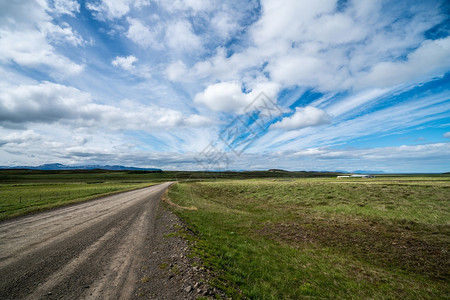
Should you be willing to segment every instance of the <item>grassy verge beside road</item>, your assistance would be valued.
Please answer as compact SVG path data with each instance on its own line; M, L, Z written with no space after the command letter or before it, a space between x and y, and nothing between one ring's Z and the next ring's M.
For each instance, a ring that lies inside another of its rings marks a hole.
M33 212L56 207L84 201L98 197L152 185L148 183L103 183L77 183L73 183L46 183L24 184L0 184L0 220Z
M195 206L197 210L174 209L198 235L194 243L195 254L201 257L206 265L221 274L216 283L235 298L244 297L260 299L337 298L420 298L448 299L450 293L449 282L450 258L449 254L450 234L450 177L391 176L372 179L289 179L227 180L178 184L169 189L169 198L173 203L187 207Z

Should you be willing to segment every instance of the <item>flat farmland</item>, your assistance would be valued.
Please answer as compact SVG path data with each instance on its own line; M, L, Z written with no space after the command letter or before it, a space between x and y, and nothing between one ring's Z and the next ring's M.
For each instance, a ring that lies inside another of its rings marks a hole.
M38 211L80 202L116 193L150 186L161 181L154 180L154 174L128 174L124 172L53 172L3 171L0 174L0 220L6 219Z
M272 299L325 298L368 298L381 299L401 298L448 299L450 295L449 281L450 277L450 176L381 176L373 179L351 178L270 179L222 180L191 183L180 183L172 186L168 194L169 199L178 206L196 208L188 210L177 207L173 208L188 224L198 237L191 239L195 254L201 258L206 266L219 274L216 284L234 298Z
M0 220L52 208L88 200L102 196L110 195L116 193L150 186L153 184L143 183L99 183L95 184L79 183L73 183L67 184L59 183L42 183L40 184L0 184Z
M250 172L229 172L219 173L176 171L155 172L151 171L120 171L98 170L22 170L0 170L0 220L18 216L34 212L88 200L99 197L169 181L190 181L210 179L218 176L225 178L254 178L272 176L323 176L323 173L293 172L284 172L277 174L262 171Z

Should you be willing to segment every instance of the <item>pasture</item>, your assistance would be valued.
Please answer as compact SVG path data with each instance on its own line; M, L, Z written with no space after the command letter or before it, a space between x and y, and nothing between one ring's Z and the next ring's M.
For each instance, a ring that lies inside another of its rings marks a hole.
M38 171L16 170L2 170L0 173L0 220L6 219L38 211L80 202L107 195L148 186L160 182L154 178L154 174L128 174L124 172L88 171Z
M350 178L339 179L333 178L222 180L176 184L169 190L168 197L174 203L183 207L194 207L198 210L172 209L188 223L191 230L197 234L191 238L194 250L193 255L199 256L207 267L219 274L215 284L234 298L272 299L325 298L389 298L401 298L448 299L450 292L449 283L450 259L450 176L382 176L374 179Z

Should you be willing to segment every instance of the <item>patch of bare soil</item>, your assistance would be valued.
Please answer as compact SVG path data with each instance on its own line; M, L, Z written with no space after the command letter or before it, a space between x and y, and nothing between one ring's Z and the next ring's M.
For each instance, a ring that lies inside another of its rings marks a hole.
M374 264L401 269L434 279L448 281L450 276L449 235L450 231L448 226L428 230L413 228L415 226L393 225L362 219L322 219L304 215L294 222L276 223L265 224L257 233L274 240L298 247L312 247L317 246L334 248Z
M226 299L224 293L210 285L210 281L215 277L213 273L203 267L200 259L191 257L189 245L187 240L183 238L180 232L184 233L188 232L185 225L178 217L165 207L164 203L160 202L158 206L156 226L152 234L146 238L148 241L144 256L146 257L139 271L139 278L134 295L134 299L195 299L199 298L220 299Z

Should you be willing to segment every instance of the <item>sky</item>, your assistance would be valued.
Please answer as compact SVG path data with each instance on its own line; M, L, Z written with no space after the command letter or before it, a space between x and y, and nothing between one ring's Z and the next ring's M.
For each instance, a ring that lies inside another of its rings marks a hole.
M261 170L273 168L316 171L323 170L356 170L410 173L450 171L450 7L449 1L397 0L390 1L364 0L268 0L256 1L228 0L0 0L0 165L13 166L58 163L73 165L95 164L161 168L167 170Z

